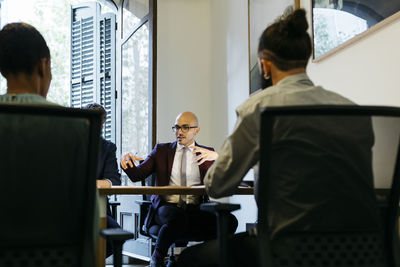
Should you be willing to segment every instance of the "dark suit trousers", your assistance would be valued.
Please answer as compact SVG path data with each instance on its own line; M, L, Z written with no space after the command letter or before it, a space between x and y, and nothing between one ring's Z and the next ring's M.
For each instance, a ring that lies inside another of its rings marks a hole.
M160 262L167 254L168 248L176 241L182 240L193 241L202 241L216 238L217 234L217 219L214 214L200 210L198 205L187 205L186 209L178 208L176 204L166 203L158 208L155 218L156 223L161 226L153 255L153 260ZM232 233L236 230L237 222L236 218L232 215L232 227L231 231Z

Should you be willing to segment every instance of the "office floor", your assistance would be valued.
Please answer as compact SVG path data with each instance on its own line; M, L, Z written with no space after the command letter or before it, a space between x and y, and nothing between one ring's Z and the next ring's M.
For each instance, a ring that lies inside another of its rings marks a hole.
M141 265L135 264L123 264L122 267L145 267L149 265L149 263L145 263L147 264L139 264ZM113 267L113 265L106 265L106 267Z
M122 267L145 267L149 265L149 263L144 263L146 264L123 264ZM113 267L113 265L106 265L106 267Z
M124 256L123 259L123 267L144 267L149 265L149 262L139 260L131 258ZM112 256L106 259L106 267L113 267L112 260Z

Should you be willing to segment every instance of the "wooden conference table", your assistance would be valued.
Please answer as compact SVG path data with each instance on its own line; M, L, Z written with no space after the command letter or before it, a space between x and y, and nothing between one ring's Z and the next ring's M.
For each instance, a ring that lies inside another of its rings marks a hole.
M189 187L173 186L139 186L135 187L127 186L113 186L107 181L100 181L102 182L97 184L100 196L100 228L105 230L106 226L106 195L141 195L145 194L152 195L206 195L206 192L204 186ZM104 239L100 238L98 243L96 261L96 266L101 267L105 267L105 243ZM252 195L254 192L254 187L238 187L234 195Z

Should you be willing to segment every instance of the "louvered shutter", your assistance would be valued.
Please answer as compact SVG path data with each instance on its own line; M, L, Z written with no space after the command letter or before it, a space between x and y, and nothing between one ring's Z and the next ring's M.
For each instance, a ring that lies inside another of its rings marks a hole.
M100 13L100 7L98 3L92 2L72 6L71 31L71 107L75 107L80 108L87 104L92 103L96 101L96 77L97 71L96 71L97 44L97 19Z
M116 28L115 15L110 13L101 15L100 5L95 2L91 2L72 6L71 31L71 107L81 107L94 102L101 104L105 109L107 113L107 119L104 126L103 137L107 140L115 142L115 32Z
M115 20L115 14L108 13L101 16L99 23L100 27L99 34L100 32L100 48L99 73L100 103L106 110L107 114L107 119L105 123L103 133L105 139L115 141L115 90L115 46L115 31L116 27Z

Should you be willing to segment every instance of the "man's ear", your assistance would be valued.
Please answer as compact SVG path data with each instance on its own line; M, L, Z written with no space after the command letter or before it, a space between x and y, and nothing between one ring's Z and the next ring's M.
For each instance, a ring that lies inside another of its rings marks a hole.
M261 64L264 74L268 76L269 75L271 74L271 63L270 61L265 59L261 59Z
M40 81L39 89L38 93L42 96L46 98L48 92L52 77L51 70L51 63L50 58L41 58L38 63L36 67L37 74Z
M198 126L195 130L195 136L199 133L200 129L200 126Z
M41 58L39 61L38 66L37 64L38 72L39 76L42 77L43 77L47 69L48 59L44 58Z

